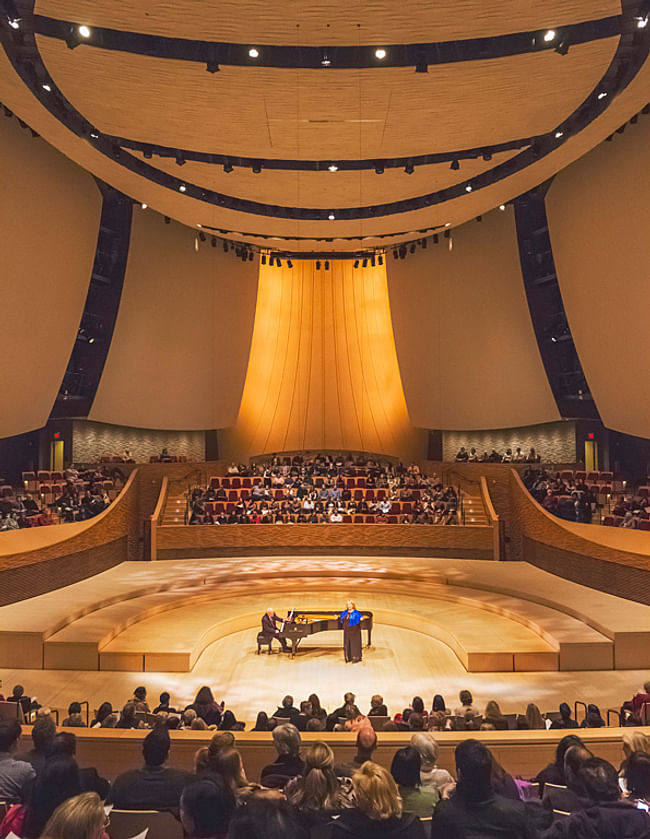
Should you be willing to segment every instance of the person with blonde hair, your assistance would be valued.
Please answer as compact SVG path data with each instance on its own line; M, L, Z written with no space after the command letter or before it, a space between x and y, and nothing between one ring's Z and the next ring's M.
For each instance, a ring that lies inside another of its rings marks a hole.
M546 726L545 722L537 705L533 703L529 703L527 707L525 716L528 727L531 730L545 730Z
M210 755L210 771L219 775L230 790L237 802L243 802L258 786L250 783L246 777L240 752L230 746L221 750L214 756Z
M331 838L352 835L359 837L379 836L383 839L424 839L424 830L419 818L411 814L403 814L402 801L395 782L390 773L383 767L368 760L354 773L352 781L356 803L356 807L343 810L341 816L333 824Z
M487 703L484 715L484 721L493 725L495 730L508 730L508 725L507 721L504 717L498 704L495 700L492 700Z
M349 778L338 778L334 769L334 755L332 749L322 741L313 742L305 755L305 774L292 779L285 788L285 793L289 802L299 811L302 818L310 828L328 819L332 814L337 813L346 807L352 806L352 785Z
M447 770L436 767L439 754L439 746L433 735L427 732L417 732L411 738L410 743L420 756L421 761L420 776L420 782L423 787L435 787L439 792L448 785L455 783L452 776Z
M641 753L650 754L650 740L643 732L636 731L624 731L622 738L622 746L625 757L619 768L619 775L624 777L629 760L632 754L637 753Z
M94 792L86 792L68 799L59 805L49 819L42 834L43 839L108 839L105 829L109 825L109 820L105 813L103 804L98 794Z

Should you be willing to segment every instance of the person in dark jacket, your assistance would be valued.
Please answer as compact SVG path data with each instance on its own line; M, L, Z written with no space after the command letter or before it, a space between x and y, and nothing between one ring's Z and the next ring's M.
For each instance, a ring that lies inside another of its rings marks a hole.
M17 755L16 759L30 763L37 774L42 770L45 764L48 749L56 734L56 726L53 720L50 716L41 716L36 719L32 729L32 738L33 748L27 752Z
M219 704L215 701L211 690L209 686L202 686L196 696L195 701L184 710L192 709L196 712L197 716L204 720L207 726L214 725L219 725L224 706L224 703Z
M168 768L164 765L169 755L170 743L169 733L166 728L160 727L151 731L143 740L142 749L145 763L142 769L128 771L121 774L114 780L107 799L107 804L113 804L116 809L131 810L169 810L178 815L182 791L192 775L184 771Z
M559 706L560 719L552 721L551 729L573 729L579 727L577 722L571 716L571 711L570 706L566 703L561 703Z
M102 800L106 799L110 789L110 785L109 781L99 775L98 770L94 767L79 768L79 775L82 792L96 792ZM77 739L75 734L71 732L59 732L53 739L48 749L48 753L47 757L48 761L54 758L58 755L65 755L74 758L76 757L76 747Z
M264 786L281 789L290 778L305 774L305 764L300 755L301 736L297 728L289 722L275 727L272 733L273 741L278 754L276 761L264 767L261 772L261 781Z
M540 796L543 792L544 784L548 782L553 784L566 786L566 782L564 768L564 757L569 748L576 745L585 746L579 735L570 734L563 737L558 744L556 748L555 760L537 774L534 781L540 785Z
M453 797L439 802L433 813L431 839L512 839L534 839L538 836L534 821L526 811L524 804L495 794L492 782L493 762L491 751L477 740L466 740L457 746L455 756L458 782Z
M645 810L638 809L630 802L621 800L617 773L615 768L605 760L593 757L585 761L579 771L579 779L591 802L590 806L554 823L544 835L544 839L650 839L650 818Z

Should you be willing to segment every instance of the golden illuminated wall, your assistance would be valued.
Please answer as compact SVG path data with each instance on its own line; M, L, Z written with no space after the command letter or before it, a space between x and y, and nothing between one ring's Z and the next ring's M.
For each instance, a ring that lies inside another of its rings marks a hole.
M261 266L251 351L239 415L232 441L233 450L244 455L307 449L362 450L410 457L419 453L414 450L418 439L410 424L398 366L392 329L385 266L354 270L351 262L334 260L328 270L317 270L314 261L295 262L293 268Z

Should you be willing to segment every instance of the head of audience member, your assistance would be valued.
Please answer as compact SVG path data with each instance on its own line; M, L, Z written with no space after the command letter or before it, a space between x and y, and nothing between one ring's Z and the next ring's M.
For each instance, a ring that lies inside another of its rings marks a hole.
M620 797L620 790L617 771L611 764L601 758L591 757L583 762L578 773L578 780L590 800L595 803L603 803L617 801Z
M111 702L106 701L101 704L95 713L95 722L101 725L107 717L113 714L113 710Z
M204 706L211 705L215 704L214 698L211 690L209 686L203 685L199 690L196 695L194 703L197 706Z
M325 730L325 721L317 717L312 716L308 720L306 726L306 731L321 731Z
M147 692L145 686L137 686L134 691L134 699L141 703L146 702Z
M182 715L182 719L184 727L189 728L196 719L197 715L196 711L192 708L189 708L184 711Z
M471 707L473 704L473 696L469 690L461 690L459 694L459 699L461 706L466 707Z
M563 737L559 742L556 748L555 757L555 766L561 778L565 779L564 770L564 759L566 754L569 749L575 746L585 747L582 740L579 736L571 734Z
M208 748L209 758L211 762L222 752L228 750L233 749L235 744L235 739L234 734L230 731L217 731L212 737Z
M357 762L362 763L366 761L372 760L372 756L377 746L377 734L371 726L362 726L357 733L356 742L357 753L356 758Z
M294 706L294 701L293 696L287 695L283 698L281 707L284 709L292 709Z
M163 723L168 730L176 730L180 728L181 722L179 717L170 715L163 719Z
M491 720L500 718L503 716L499 705L495 700L491 700L487 703L484 716L486 719Z
M409 730L416 731L420 731L424 730L424 717L419 713L413 712L409 715L408 722Z
M51 759L56 756L61 755L72 757L76 756L76 746L77 740L76 736L73 732L63 731L57 733L48 746L47 757Z
M223 749L214 756L210 755L210 768L220 776L235 796L241 790L249 786L245 773L240 753L235 749L231 747Z
M298 817L295 811L287 801L276 793L265 791L265 793L254 796L245 806L239 807L232 818L228 835L228 839L309 839L309 833Z
M104 808L104 804L96 792L86 792L67 799L56 808L46 824L42 835L48 839L102 839L107 825L107 818Z
M576 745L568 749L564 757L564 776L566 784L569 788L580 790L579 775L580 769L586 760L594 756L590 750L583 746Z
M446 708L445 701L442 695L437 694L433 696L432 707L432 712L446 712ZM471 706L471 697L469 703ZM463 705L466 703L462 703Z
M22 729L17 719L4 720L0 719L0 753L5 752L14 752L19 741Z
M48 749L49 745L56 734L56 726L53 720L50 716L37 717L34 723L32 730L32 739L34 751L40 754L44 754Z
M357 807L366 817L374 821L382 821L400 817L402 813L402 801L395 782L390 773L383 767L371 761L366 761L354 774L352 780Z
M24 693L24 688L22 685L18 684L13 687L12 694L12 698L17 701L23 697Z
M417 732L411 737L410 744L419 754L421 762L421 770L428 771L435 769L439 753L439 746L435 739L431 734L424 732Z
M154 729L147 734L142 743L142 751L146 767L157 768L162 766L166 761L168 757L171 743L167 729L162 727Z
M391 765L391 774L399 788L413 789L420 785L421 758L418 751L411 746L396 750Z
M344 695L344 706L347 705L353 705L355 702L356 698L355 694L354 694L350 692L346 692Z
M159 697L159 705L164 708L169 707L171 697L169 692L163 691Z
M300 733L296 727L290 723L277 726L273 729L272 736L274 744L279 756L298 757L301 743Z
M230 821L235 811L235 802L233 794L223 779L218 776L211 776L186 785L182 793L180 805L181 822L187 839L223 839L227 834Z
M418 714L423 715L424 711L424 703L421 697L415 696L412 701L411 706L413 712Z
M22 836L26 839L33 839L40 836L47 822L58 806L68 799L81 793L81 784L78 766L74 758L67 755L58 755L45 762L43 768L36 778L34 784L33 791L26 809Z
M309 695L308 700L311 705L311 712L313 716L322 716L323 710L318 695L314 693Z
M632 799L642 799L648 801L650 800L650 754L643 752L634 752L628 759L625 771L625 779L628 792Z
M192 730L199 730L203 731L208 730L208 726L204 719L200 717L196 717L192 722L190 728Z
M253 731L268 731L268 727L269 719L267 713L261 710L257 715L256 722Z
M235 728L238 724L236 718L234 714L231 710L226 710L223 714L219 727L222 731L230 731L235 730Z
M493 793L492 779L493 775L493 759L490 750L482 743L476 740L468 739L459 744L456 748L455 753L457 776L457 793L463 798L470 801L484 801L491 797Z
M313 811L332 810L338 807L339 783L334 770L334 753L328 745L320 741L316 741L310 745L304 756L306 766L305 773L298 781L288 797L291 804L299 809Z
M628 759L634 752L642 752L650 755L650 741L644 733L637 731L624 732L622 737L624 754Z
M571 711L570 706L564 702L559 705L559 711L562 722L566 725L567 722L571 720Z
M196 750L193 757L193 772L196 774L200 774L209 770L210 768L210 760L208 748L204 746Z
M537 705L533 703L529 703L526 710L526 719L529 729L534 730L544 730L546 727L544 720Z
M379 708L384 705L384 701L382 695L373 695L370 702L371 709Z

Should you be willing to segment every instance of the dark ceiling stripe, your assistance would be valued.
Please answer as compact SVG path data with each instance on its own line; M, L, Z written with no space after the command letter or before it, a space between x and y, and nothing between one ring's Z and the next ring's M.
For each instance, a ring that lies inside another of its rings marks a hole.
M418 66L424 71L424 66L498 58L555 49L560 39L572 45L584 43L620 34L621 16L613 16L556 27L551 20L544 29L488 37L429 43L340 46L311 46L244 44L176 38L92 26L89 39L80 38L78 27L89 22L62 20L36 14L34 18L34 29L39 34L66 41L70 46L83 45L153 57L204 63L208 65L259 66L270 68L299 68L324 70ZM556 38L548 43L543 39L544 32L552 28L556 31ZM387 51L384 59L378 59L374 53L379 45ZM259 53L258 58L250 58L249 47L256 47Z
M89 415L99 384L111 343L120 304L129 251L133 203L131 199L114 188L100 182L99 186L103 195L102 210L94 263L81 321L64 377L51 414L50 418L75 417L85 417Z
M524 138L470 149L395 158L355 159L330 158L325 160L310 160L240 157L217 153L208 153L167 146L156 145L113 135L103 135L108 139L123 148L142 152L149 160L152 156L175 159L182 164L188 161L198 162L211 165L220 165L245 168L258 168L266 170L307 171L327 171L333 163L339 171L352 171L403 168L410 164L414 167L446 163L483 157L488 162L494 154L524 148L530 145L538 138L534 137Z
M33 0L25 0L21 4L22 21L19 30L3 25L0 32L5 50L16 71L44 107L73 132L87 139L103 154L114 159L126 168L160 185L207 203L235 211L275 218L301 220L326 220L332 216L338 220L369 219L418 210L442 203L495 183L514 174L548 154L599 116L617 94L629 84L647 58L650 45L650 26L639 30L635 21L645 0L622 0L621 35L615 54L607 70L595 88L572 114L558 126L536 140L532 146L505 162L470 179L438 191L409 199L371 206L326 209L289 207L252 201L224 194L185 181L162 171L125 151L98 132L66 98L49 75L39 52L31 25L32 19L26 11L33 9Z

